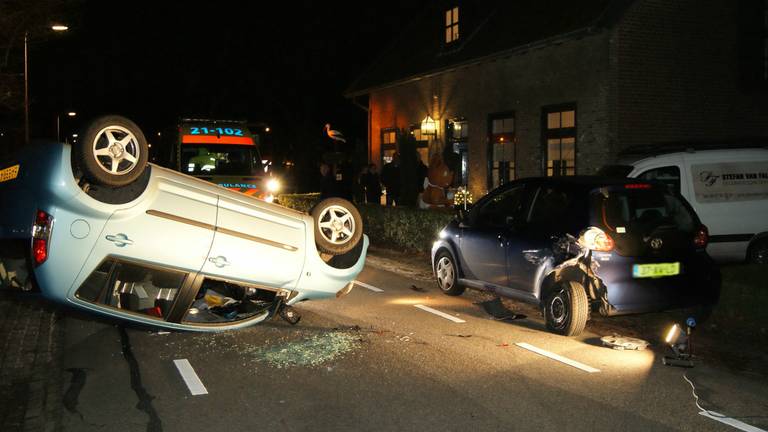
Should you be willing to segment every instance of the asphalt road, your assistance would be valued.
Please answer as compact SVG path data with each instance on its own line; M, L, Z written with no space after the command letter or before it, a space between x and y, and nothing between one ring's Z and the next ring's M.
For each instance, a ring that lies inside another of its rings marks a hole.
M294 327L279 319L240 331L212 334L164 333L95 320L91 315L66 314L63 367L65 371L63 431L248 431L367 431L420 430L459 431L728 430L738 430L699 414L689 384L682 378L685 370L661 365L663 346L643 351L618 351L599 346L600 327L577 338L566 338L546 333L540 317L523 308L529 318L510 322L494 320L477 302L486 300L479 292L454 298L442 295L424 276L380 261L366 267L358 280L382 292L358 286L342 299L302 303L297 308L304 318ZM706 408L768 431L768 386L762 376L736 373L702 360L688 374ZM182 377L174 361L186 359L207 393L194 396ZM518 342L542 349L600 371L589 372L520 347ZM465 322L456 322L415 306L424 305Z

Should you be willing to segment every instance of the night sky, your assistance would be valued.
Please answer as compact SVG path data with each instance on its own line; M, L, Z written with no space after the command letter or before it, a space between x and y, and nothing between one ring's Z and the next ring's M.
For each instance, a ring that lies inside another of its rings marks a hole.
M417 2L283 2L239 2L219 1L203 3L175 1L85 1L74 17L69 31L32 46L30 57L30 80L32 99L33 136L54 136L55 112L78 111L78 119L106 113L123 114L133 119L150 135L184 117L232 118L266 122L273 128L275 143L298 151L312 148L314 140L324 140L323 127L326 121L352 139L365 143L366 114L342 96L343 90L366 69L424 4Z

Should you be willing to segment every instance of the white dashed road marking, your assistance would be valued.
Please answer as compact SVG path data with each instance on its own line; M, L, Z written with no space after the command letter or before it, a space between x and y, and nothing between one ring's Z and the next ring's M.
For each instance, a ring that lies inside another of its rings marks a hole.
M207 390L187 359L176 359L174 363L192 395L199 395L208 394Z
M426 306L420 304L416 304L415 307L420 309L434 314L454 322L459 323L464 323L467 321L460 319L448 314Z
M589 373L595 373L600 372L600 370L576 361L545 350L539 348L526 343L516 343L517 346L530 351L549 358L579 369Z
M725 424L746 432L766 432L765 430L755 427L740 421L723 415L712 411L700 411L699 414Z
M381 289L376 287L359 281L354 281L355 284L367 289L371 290L371 291L379 293L385 291Z

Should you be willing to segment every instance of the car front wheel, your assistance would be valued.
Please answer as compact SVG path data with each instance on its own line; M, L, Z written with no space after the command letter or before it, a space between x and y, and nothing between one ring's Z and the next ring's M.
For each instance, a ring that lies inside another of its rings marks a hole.
M587 296L585 290L580 284L571 281L567 281L554 289L547 297L544 303L544 313L547 330L565 336L574 336L579 334L584 330L589 313L589 305Z
M464 292L465 288L458 284L458 274L457 267L451 255L446 251L442 251L437 256L435 264L435 274L438 286L443 293L447 295L454 296L460 295Z

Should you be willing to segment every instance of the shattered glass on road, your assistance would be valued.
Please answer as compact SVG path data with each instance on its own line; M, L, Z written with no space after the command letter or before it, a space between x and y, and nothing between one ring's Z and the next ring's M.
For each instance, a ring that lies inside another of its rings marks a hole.
M318 334L295 341L289 341L269 346L263 346L255 347L247 353L253 356L255 360L263 362L277 368L286 368L296 366L306 366L313 367L334 360L359 347L362 342L360 336L346 332L336 330L326 333Z

